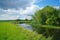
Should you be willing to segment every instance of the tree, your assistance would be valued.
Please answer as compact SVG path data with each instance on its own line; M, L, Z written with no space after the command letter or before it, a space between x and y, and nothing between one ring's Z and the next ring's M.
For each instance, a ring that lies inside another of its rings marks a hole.
M46 25L52 25L59 26L60 25L60 21L58 20L60 20L60 16L59 13L60 15L60 10L58 10L50 6L48 6L44 7L42 10L38 10L33 17L33 18L32 22L35 24L37 24L41 25L39 24Z
M35 15L32 16L34 18L32 19L32 24L31 24L33 26L33 28L36 28L34 30L36 30L38 33L42 33L44 36L50 36L50 35L54 35L55 34L55 32L58 33L56 32L57 30L56 29L53 29L54 28L48 29L48 26L46 26L46 25L50 25L49 28L52 26L52 27L55 27L55 26L60 26L60 9L56 9L50 6L47 6L43 8L42 10L39 10L35 12ZM42 27L43 25L44 27ZM46 27L45 29L44 27ZM45 26L44 26L45 25ZM57 37L57 36L56 37Z

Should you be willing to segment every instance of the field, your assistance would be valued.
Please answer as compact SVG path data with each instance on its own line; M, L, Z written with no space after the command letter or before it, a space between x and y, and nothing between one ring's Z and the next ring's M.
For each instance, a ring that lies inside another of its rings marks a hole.
M0 40L38 40L42 39L40 40L48 39L52 39L50 37L48 38L43 37L43 35L42 34L38 34L34 32L26 30L26 29L21 28L14 24L7 22L0 22Z

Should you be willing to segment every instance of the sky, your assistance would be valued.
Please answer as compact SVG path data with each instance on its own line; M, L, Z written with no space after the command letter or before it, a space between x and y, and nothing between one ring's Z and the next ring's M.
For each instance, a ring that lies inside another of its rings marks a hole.
M56 8L59 8L60 4L60 0L0 0L0 20L11 20L20 19L24 20L25 19L30 19L28 20L32 19L31 15L32 15L37 11L35 10L41 9L46 6L48 5L53 6Z

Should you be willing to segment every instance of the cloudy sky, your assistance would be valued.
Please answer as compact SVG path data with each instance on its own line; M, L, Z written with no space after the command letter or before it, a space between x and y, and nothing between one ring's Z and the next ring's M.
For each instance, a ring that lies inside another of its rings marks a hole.
M41 9L45 6L48 5L53 6L57 8L58 8L60 4L60 0L0 0L0 20L8 20L21 19L31 19L31 15L33 15L34 14L36 10Z

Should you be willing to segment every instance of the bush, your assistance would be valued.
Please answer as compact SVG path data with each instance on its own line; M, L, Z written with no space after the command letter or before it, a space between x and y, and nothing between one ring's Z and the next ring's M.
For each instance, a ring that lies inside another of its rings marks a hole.
M50 36L51 38L52 36L52 40L60 40L60 27L59 26L55 26L47 25L41 25L35 30L40 34L41 34L46 37L46 38Z

